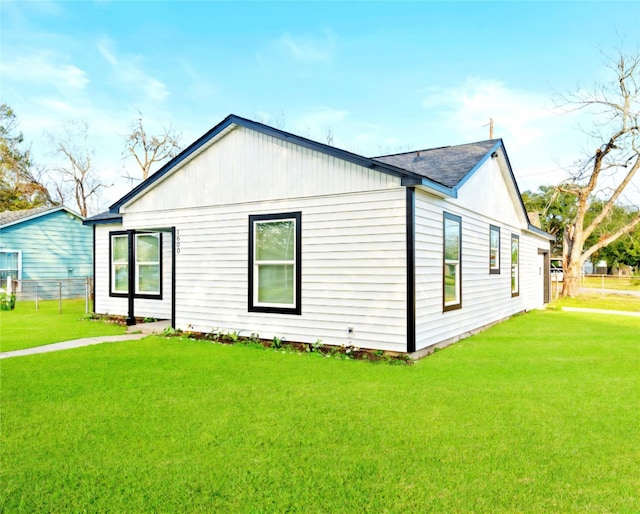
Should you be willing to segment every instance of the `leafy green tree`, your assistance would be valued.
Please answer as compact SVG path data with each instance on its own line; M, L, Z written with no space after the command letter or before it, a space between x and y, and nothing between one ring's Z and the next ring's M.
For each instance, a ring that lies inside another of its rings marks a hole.
M562 243L565 226L575 218L576 212L576 200L574 196L563 193L554 185L544 185L539 187L537 191L525 191L522 196L527 212L534 212L538 214L541 224L541 228L556 237L556 242L554 243L553 254L558 256L562 254Z
M623 265L627 265L636 270L640 270L640 225L634 231L620 238L614 242L598 251L594 256L594 260L605 260L609 268L616 267Z
M14 111L6 104L1 104L0 109L0 210L16 210L29 209L41 206L54 204L47 188L43 185L34 172L29 149L23 149L23 134L17 131L17 120Z

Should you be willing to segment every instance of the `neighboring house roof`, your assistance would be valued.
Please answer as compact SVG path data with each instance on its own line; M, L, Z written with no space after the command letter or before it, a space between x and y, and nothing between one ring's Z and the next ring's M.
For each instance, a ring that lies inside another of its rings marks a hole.
M64 206L57 206L53 207L45 206L32 209L13 211L4 211L0 212L0 228L4 228L55 212L63 210L77 217L82 220L83 219L79 214Z
M503 144L499 138L475 143L421 150L397 154L376 157L372 159L410 171L451 188L457 187L469 173L478 168L490 154Z

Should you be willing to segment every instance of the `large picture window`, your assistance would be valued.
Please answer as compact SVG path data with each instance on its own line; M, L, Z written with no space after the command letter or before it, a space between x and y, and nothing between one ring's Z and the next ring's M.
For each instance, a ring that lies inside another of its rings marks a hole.
M300 314L301 270L301 212L264 215L249 215L249 310L256 312L272 312L290 314Z
M519 295L519 235L512 235L511 238L511 291L512 297Z
M500 274L500 228L494 225L490 225L490 245L489 266L489 270L490 274Z
M461 217L444 212L444 241L443 284L443 310L449 310L461 308Z
M162 275L161 240L161 233L139 233L134 236L134 270L135 296L142 298L160 298L162 293L161 280ZM112 296L127 296L129 289L129 274L131 269L129 261L129 237L127 233L111 233L111 249L110 253L111 257L110 279Z

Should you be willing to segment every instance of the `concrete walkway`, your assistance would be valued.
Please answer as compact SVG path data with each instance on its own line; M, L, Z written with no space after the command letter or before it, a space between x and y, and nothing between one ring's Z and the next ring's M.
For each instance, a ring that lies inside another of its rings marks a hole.
M632 311L622 311L616 310L596 309L586 308L568 307L562 307L562 311L573 312L596 313L600 314L619 315L635 317L640 317L640 312Z
M104 343L112 343L133 340L138 340L155 333L161 333L166 328L170 326L170 322L166 320L155 322L147 323L131 326L127 328L127 334L123 335L101 336L90 337L55 343L29 348L0 353L0 359L37 354L63 350Z

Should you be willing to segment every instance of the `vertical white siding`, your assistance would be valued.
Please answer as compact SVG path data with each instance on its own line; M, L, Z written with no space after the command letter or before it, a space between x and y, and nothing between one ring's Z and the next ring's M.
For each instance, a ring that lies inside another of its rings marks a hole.
M400 186L401 179L353 164L317 151L309 149L241 127L237 127L195 158L183 165L124 210L123 212L145 212L169 208L188 208L227 204L231 202L258 202L285 198L308 197L386 189Z

